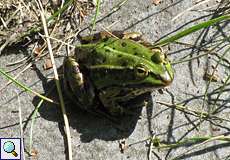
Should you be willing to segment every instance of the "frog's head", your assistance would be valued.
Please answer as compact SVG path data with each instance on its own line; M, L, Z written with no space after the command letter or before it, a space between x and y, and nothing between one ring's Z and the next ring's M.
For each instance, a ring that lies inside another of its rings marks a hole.
M174 77L173 70L169 61L166 56L160 48L153 48L147 47L141 44L128 40L121 40L110 43L113 45L104 45L97 50L97 56L100 52L100 59L103 55L103 62L99 65L91 66L94 81L97 88L102 88L112 86L117 86L136 89L138 90L146 88L146 90L151 90L155 88L162 88L169 85L173 80Z
M172 83L174 76L173 70L169 61L166 56L160 48L154 48L156 49L152 49L152 54L150 59L146 59L148 62L143 63L141 62L135 66L134 73L135 71L136 77L138 80L139 78L143 86L150 86L158 88L164 87L169 85Z

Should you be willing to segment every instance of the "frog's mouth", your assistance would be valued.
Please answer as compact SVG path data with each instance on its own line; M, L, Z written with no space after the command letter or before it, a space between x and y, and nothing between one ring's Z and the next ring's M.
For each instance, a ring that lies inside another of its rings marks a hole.
M130 99L135 98L135 97L146 93L149 92L149 93L153 91L154 89L154 88L149 86L143 87L135 85L129 85L125 86L122 86L124 87L118 86L112 86L113 89L116 88L120 91L115 94L120 97L124 97L122 98L126 97L126 99ZM105 90L105 89L106 88L102 89Z
M166 85L163 84L155 85L154 86L149 84L140 84L142 85L138 84L140 85L131 84L123 87L131 90L140 90L144 92L150 92L154 90L164 88Z
M151 92L155 90L160 89L165 87L164 85L152 86L154 85L144 84L139 85L135 84L128 84L130 85L120 86L116 86L119 88L123 88L119 90L121 90L121 93L119 94L124 94L124 95L128 93L128 92L132 92L135 95L139 95L147 92ZM138 94L135 94L136 93Z

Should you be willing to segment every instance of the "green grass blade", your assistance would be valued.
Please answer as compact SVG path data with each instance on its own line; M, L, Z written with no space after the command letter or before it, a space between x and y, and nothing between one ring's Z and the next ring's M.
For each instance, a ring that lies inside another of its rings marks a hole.
M94 30L96 23L97 18L99 14L100 6L100 0L97 0L96 3L96 12L94 16L92 24L92 28L91 32Z
M61 8L57 11L51 16L47 19L47 23L54 19L56 17L60 14L62 14L73 2L73 0L67 0L64 4L62 8Z
M11 76L5 72L0 68L0 74L1 74L7 78L9 80L10 80L15 84L26 91L27 91L34 94L39 97L42 98L42 99L52 103L54 103L54 101L53 100L46 97L34 91L28 87L22 84L18 81L16 80Z
M33 127L35 122L35 118L38 112L38 110L44 101L42 98L39 103L36 107L32 115L31 120L32 118L30 130L29 146L29 153L32 154L32 150L33 140Z
M33 137L33 129L35 122L36 117L38 112L38 110L42 105L44 102L44 101L45 100L41 99L37 106L35 108L31 116L31 124L30 131L29 146L29 153L32 154ZM52 92L54 91L55 87L55 85L53 85L45 96L47 96Z
M225 20L230 19L230 15L223 15L225 16L221 16L214 19L208 20L210 21L203 22L201 23L184 30L180 32L175 35L168 38L166 38L152 45L155 46L162 46L175 41L183 37L188 35L201 29L206 28L215 24L221 21Z

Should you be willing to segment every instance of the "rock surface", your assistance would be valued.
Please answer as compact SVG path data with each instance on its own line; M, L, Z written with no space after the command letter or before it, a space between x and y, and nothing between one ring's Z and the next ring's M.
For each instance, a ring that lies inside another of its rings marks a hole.
M129 119L125 119L123 123L127 126L126 121L129 125L127 131L120 131L116 126L106 119L101 117L97 117L83 111L70 108L70 103L67 104L68 115L71 129L73 153L74 160L142 160L148 159L148 141L142 142L148 138L153 134L159 138L163 142L171 143L198 136L202 137L214 135L219 135L229 131L229 122L212 121L213 123L171 108L158 103L157 102L184 104L191 109L208 112L213 109L205 102L203 106L203 99L207 83L203 78L206 68L216 64L217 58L204 56L198 60L195 60L174 65L175 73L175 78L173 84L162 94L156 91L152 95L148 103L143 109L140 118ZM103 0L100 9L99 23L95 26L97 31L109 26L111 30L115 30L134 31L141 32L148 41L153 42L169 34L175 34L179 29L183 29L216 16L212 11L218 8L219 3L211 1L194 8L190 11L185 11L195 5L196 0L164 0L157 6L153 5L152 0L129 0L116 11L111 14L113 7L118 4L121 0ZM34 159L44 160L53 159L67 159L66 148L66 144L63 127L63 121L59 106L44 103L39 109L35 121L33 129L33 149L38 152ZM22 112L23 126L25 127L24 136L25 147L29 149L29 141L31 120L28 120L39 101L39 99L28 93L22 92L23 91L12 84L1 91L0 102L0 137L20 137L20 131L18 111L20 106ZM213 141L204 144L196 145L189 145L172 149L153 149L152 159L172 159L179 156L178 159L195 160L200 159L207 160L228 159L230 144L217 141ZM46 78L52 75L52 71L44 71L42 68L42 62L38 62L36 70L28 70L17 79L24 84L41 93L48 93L48 91L54 84L51 80L47 83ZM212 41L223 38L228 29L229 24L223 23L216 27L211 27L207 30L200 31L183 38L182 42L198 46L203 42L202 44L209 46ZM183 58L190 58L204 53L190 47L177 44L171 44L164 48L173 63ZM0 60L0 68L9 69L5 67L7 63L14 62L25 57L24 50L7 50L7 53L2 54ZM221 97L218 107L222 106L221 111L216 115L224 118L229 119L229 98L230 96L229 91L225 91ZM217 70L221 80L230 75L229 67L222 66ZM212 89L222 85L220 80L211 84L210 93L207 98L212 102L216 95ZM132 145L121 154L118 142L125 139L126 144ZM7 80L1 76L0 79L0 88L4 86ZM85 20L85 24L90 24L93 14ZM49 97L57 97L57 93L53 91ZM224 48L219 47L219 55L223 54ZM57 59L57 64L61 65L62 60ZM182 13L179 17L174 20L172 19L180 13ZM18 71L14 71L10 75L16 75ZM85 30L83 34L87 34L89 30Z

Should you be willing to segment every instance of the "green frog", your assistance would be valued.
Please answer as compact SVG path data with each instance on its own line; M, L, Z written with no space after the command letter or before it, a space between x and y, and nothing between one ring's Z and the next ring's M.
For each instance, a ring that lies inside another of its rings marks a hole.
M64 70L64 86L67 96L81 108L87 111L104 113L113 116L117 116L131 113L132 108L131 104L124 106L125 102L131 101L137 97L148 92L168 86L173 81L174 73L169 61L161 48L152 47L152 45L144 40L143 39L140 33L133 32L125 33L118 31L112 32L101 32L91 36L82 37L81 40L82 44L76 47L75 55L65 58L63 66Z

